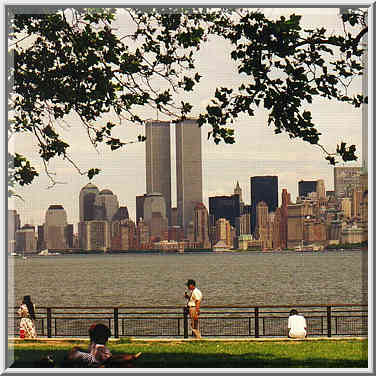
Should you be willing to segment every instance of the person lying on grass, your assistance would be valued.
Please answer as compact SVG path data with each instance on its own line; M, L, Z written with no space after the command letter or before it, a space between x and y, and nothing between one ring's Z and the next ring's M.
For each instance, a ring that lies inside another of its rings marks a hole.
M127 367L133 367L133 360L136 360L142 353L132 354L123 354L113 355L106 345L111 334L110 328L103 324L94 324L89 329L90 342L89 347L89 352L85 352L80 347L74 346L65 359L64 366L67 367L81 367L79 368L92 367L120 368Z

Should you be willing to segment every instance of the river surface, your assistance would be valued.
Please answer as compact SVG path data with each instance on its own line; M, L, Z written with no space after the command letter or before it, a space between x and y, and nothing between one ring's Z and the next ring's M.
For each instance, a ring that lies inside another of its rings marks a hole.
M192 278L197 281L197 285L203 293L203 305L289 305L310 304L367 303L367 251L325 251L301 253L288 252L276 253L247 252L215 254L211 253L159 254L123 254L44 256L32 256L25 260L20 257L8 257L9 299L9 306L18 305L24 295L31 295L33 301L38 307L55 306L125 306L182 305L185 301L183 296L187 279Z

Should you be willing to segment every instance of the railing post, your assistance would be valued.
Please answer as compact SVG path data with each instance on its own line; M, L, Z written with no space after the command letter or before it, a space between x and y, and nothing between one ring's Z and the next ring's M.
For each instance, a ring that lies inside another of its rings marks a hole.
M47 308L47 337L50 338L52 337L52 310L51 308Z
M119 322L118 311L118 307L115 307L114 310L114 334L115 338L119 338Z
M331 308L329 305L327 308L327 333L328 337L331 337Z
M188 338L188 317L189 311L188 307L185 306L183 309L183 316L184 316L183 320L184 334L184 338Z
M259 308L257 307L256 306L254 310L255 318L255 337L258 338L259 338Z

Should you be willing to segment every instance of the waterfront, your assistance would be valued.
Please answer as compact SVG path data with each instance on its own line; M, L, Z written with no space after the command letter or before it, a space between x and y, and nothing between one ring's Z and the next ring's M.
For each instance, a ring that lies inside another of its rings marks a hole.
M23 295L30 294L36 306L123 306L184 305L183 295L187 278L195 278L204 294L203 305L289 305L310 304L367 303L367 251L326 251L300 253L288 252L275 253L243 252L216 254L211 253L159 254L123 254L44 256L34 256L26 259L9 257L9 302L18 305Z

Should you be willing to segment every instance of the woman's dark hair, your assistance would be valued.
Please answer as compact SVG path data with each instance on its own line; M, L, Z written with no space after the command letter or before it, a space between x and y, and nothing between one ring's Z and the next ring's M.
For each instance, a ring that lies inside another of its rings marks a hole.
M292 309L289 314L289 316L297 315L298 313L299 312L295 309Z
M26 305L30 316L32 320L35 320L35 315L34 306L29 295L25 296L24 296L23 300L23 304L25 304Z

